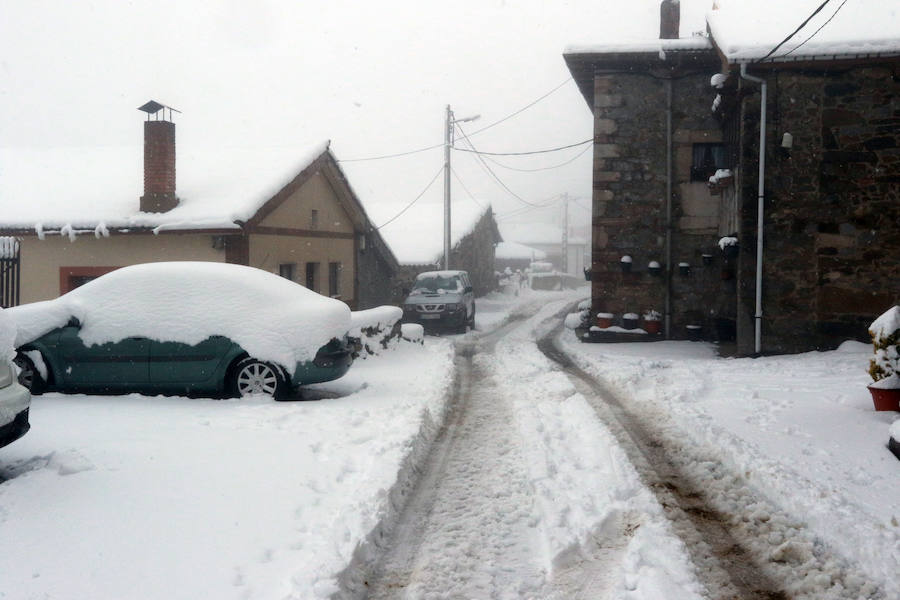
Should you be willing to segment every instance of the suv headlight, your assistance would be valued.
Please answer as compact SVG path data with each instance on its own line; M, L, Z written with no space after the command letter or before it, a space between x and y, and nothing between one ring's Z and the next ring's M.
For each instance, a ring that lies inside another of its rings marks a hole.
M11 364L5 361L0 361L0 388L6 387L12 384L14 377L14 372L12 368Z

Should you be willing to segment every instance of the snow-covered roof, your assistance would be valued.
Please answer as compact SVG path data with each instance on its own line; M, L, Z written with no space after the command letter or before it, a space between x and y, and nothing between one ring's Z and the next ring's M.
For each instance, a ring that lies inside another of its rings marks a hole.
M406 221L398 221L388 224L378 231L387 240L399 262L408 265L436 264L443 255L443 204L431 203L423 203L416 206L414 215ZM471 233L487 209L471 202L453 202L451 213L451 247L455 246L462 238Z
M504 240L517 242L526 245L560 245L562 241L562 227L551 223L506 223L499 226L501 234ZM588 241L578 236L570 235L567 242L571 245L586 245Z
M842 4L835 2L829 3L771 57L766 61L813 60L900 55L900 5L895 1L873 0L854 0L841 10ZM730 63L759 61L807 19L821 5L821 0L797 0L776 3L765 0L717 0L718 8L708 12L706 18L715 43Z
M546 258L546 252L526 245L515 242L504 241L499 243L496 248L495 256L497 259L510 260L521 259L534 260L532 259L542 260Z
M577 44L568 46L564 51L565 55L586 54L640 54L649 53L656 54L669 52L710 50L712 46L709 39L703 36L694 36L689 38L673 39L653 39L590 44ZM659 58L665 58L662 54Z
M195 147L180 145L177 149L177 193L180 205L165 213L143 213L139 211L139 199L143 192L143 150L140 146L114 147L0 148L0 228L8 229L61 228L68 225L75 229L95 230L101 224L108 228L142 227L172 229L215 228L237 228L235 221L247 221L267 201L329 148L326 141L300 146L269 148L233 147Z

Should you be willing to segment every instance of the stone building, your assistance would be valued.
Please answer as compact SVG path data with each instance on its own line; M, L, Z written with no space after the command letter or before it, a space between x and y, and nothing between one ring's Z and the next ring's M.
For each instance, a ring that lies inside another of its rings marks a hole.
M900 89L900 42L896 32L879 46L868 39L837 46L828 39L765 56L783 37L776 26L764 27L767 16L713 9L708 15L709 35L678 39L677 2L663 1L660 39L643 44L610 44L568 49L565 58L594 115L592 298L594 312L642 312L651 309L665 313L668 338L688 337L687 326L700 327L705 339L736 340L739 354L831 348L847 338L865 339L867 324L900 298ZM759 170L761 80L766 83L765 158ZM726 256L718 242L723 238L738 240L738 257ZM763 171L763 228L757 227L759 171ZM750 23L764 23L754 33L755 46L739 43ZM660 276L651 275L646 265L653 260L664 265ZM619 261L625 254L632 258L632 272L623 273ZM764 233L760 261L756 260L758 232ZM781 12L767 17L785 20ZM802 22L804 15L786 22Z
M179 149L177 194L175 124L164 116L166 108L152 101L143 107L149 118L144 124L144 193L140 197L140 149L98 148L46 149L2 148L4 168L0 176L0 236L15 237L17 278L0 277L0 296L24 303L50 299L116 268L137 263L163 261L213 261L248 265L281 275L322 294L341 299L356 310L389 302L400 265L374 226L325 141L295 152L285 149ZM16 290L1 289L15 284Z

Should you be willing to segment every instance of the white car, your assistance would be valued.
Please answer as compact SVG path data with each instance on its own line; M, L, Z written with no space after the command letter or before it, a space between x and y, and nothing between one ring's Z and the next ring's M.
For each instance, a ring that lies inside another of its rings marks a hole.
M14 344L16 329L9 317L0 308L0 448L20 438L29 430L30 426L28 419L31 396L29 390L18 383L16 373L11 360L15 355Z

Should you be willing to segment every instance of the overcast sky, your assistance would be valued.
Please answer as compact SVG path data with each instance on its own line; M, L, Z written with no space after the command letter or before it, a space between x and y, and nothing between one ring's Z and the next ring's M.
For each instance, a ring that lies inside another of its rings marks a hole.
M568 44L657 38L659 6L658 0L593 0L317 1L98 1L0 0L0 146L140 146L144 115L135 109L151 98L183 111L176 118L179 146L245 146L301 148L328 138L338 159L344 160L403 152L442 143L445 106L450 104L458 118L479 114L481 120L464 125L470 132L500 120L570 79L561 54ZM591 138L591 113L572 80L542 101L510 120L471 138L480 151L521 152L567 145ZM570 219L587 223L591 184L591 153L582 147L536 157L504 157L488 164L510 189L529 203L543 203L563 192L574 198ZM407 157L378 161L346 162L342 165L376 225L383 224L419 194L441 167L444 152L438 148ZM453 202L492 205L502 219L547 221L561 214L558 205L534 211L499 186L472 155L454 152ZM401 245L402 230L441 218L442 181L440 177L416 205L382 231L392 245ZM682 37L703 26L702 16L712 0L682 0ZM576 158L565 167L534 172L515 171L557 165Z

